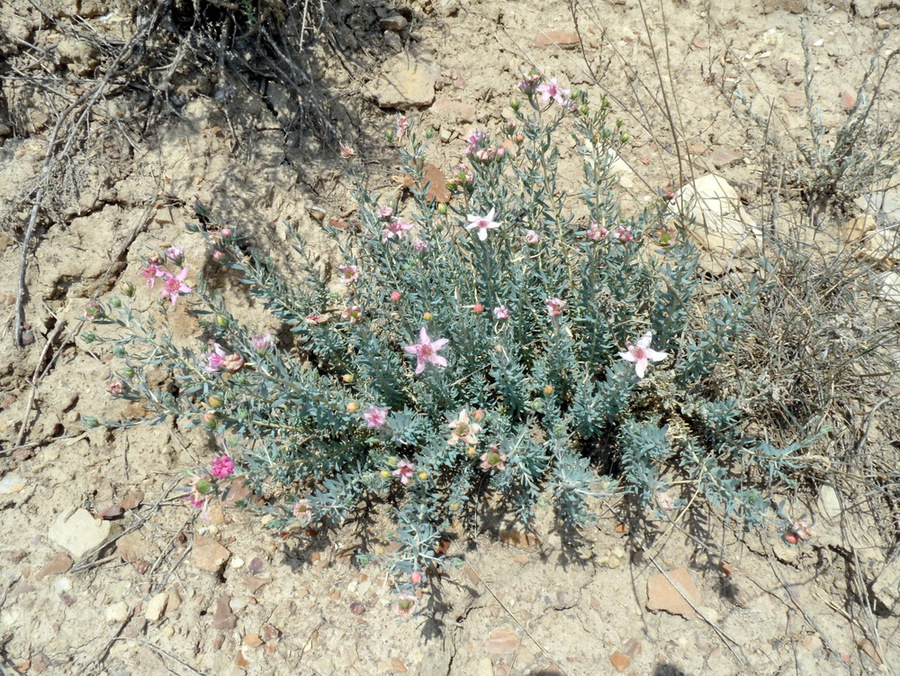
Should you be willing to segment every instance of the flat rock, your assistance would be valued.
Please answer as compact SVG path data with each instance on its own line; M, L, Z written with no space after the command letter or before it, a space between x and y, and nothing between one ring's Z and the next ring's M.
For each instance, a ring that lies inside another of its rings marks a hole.
M712 174L708 174L688 183L679 190L669 204L669 211L676 219L680 220L702 248L711 253L729 257L734 256L752 256L757 252L761 236L759 228L752 216L742 207L737 191L722 177Z
M390 59L384 65L382 74L376 81L371 91L379 106L383 108L406 110L430 106L435 98L436 69L426 62L413 59L401 55Z
M781 97L787 104L790 108L803 108L806 104L805 93L798 91L785 91L781 93Z
M549 30L547 31L541 31L536 37L533 44L537 47L544 47L557 46L564 49L575 49L580 43L580 39L577 33L563 30Z
M67 572L73 564L73 559L66 554L61 552L54 556L51 560L42 567L35 576L38 581L49 575L55 575Z
M146 560L152 557L154 547L147 542L139 531L135 530L124 535L116 541L116 549L121 559L130 563L136 563L137 561Z
M516 634L504 628L494 630L485 641L485 651L490 654L497 655L512 654L517 651L520 643Z
M129 616L129 609L128 605L125 601L121 601L108 606L105 610L104 614L106 622L114 624L121 623L127 620Z
M668 572L668 580L665 574L660 573L650 576L647 585L648 598L645 606L652 611L663 611L681 616L687 619L693 619L697 617L697 613L691 605L696 606L702 605L702 598L687 568L679 568Z
M736 150L722 146L721 146L714 149L710 156L710 160L717 168L726 167L744 158L743 154L740 150Z
M460 102L445 98L438 98L434 103L430 109L429 113L439 120L444 120L458 124L465 123L473 123L477 118L477 108L472 104Z
M202 570L215 574L219 572L231 556L230 551L215 540L209 537L199 535L194 538L193 553L193 564Z
M19 475L15 473L6 473L0 481L0 495L12 494L20 491L26 486L24 479Z
M215 613L213 619L213 626L215 629L224 630L234 629L238 618L232 613L230 605L231 599L229 595L222 595L217 599Z
M78 509L68 517L62 512L50 528L48 533L51 540L58 545L69 551L76 559L81 557L86 553L104 542L110 534L111 525L108 521L96 520L86 509Z
M842 506L840 497L836 489L833 485L825 483L819 488L819 508L822 514L829 520L835 520L839 518L842 512Z

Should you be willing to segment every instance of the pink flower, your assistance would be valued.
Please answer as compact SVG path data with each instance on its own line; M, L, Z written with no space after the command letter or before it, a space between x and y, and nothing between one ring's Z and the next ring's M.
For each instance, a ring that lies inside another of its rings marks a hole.
M620 226L615 236L618 240L624 243L630 242L634 241L634 237L630 227L624 226Z
M401 620L405 621L410 618L414 611L417 599L414 595L405 593L400 595L398 600L395 605L394 612L399 616Z
M471 170L464 164L460 164L458 168L458 172L457 177L460 182L470 184L474 182L474 176Z
M358 268L354 265L339 265L338 268L340 283L349 284L357 280L359 277Z
M556 298L549 298L545 301L547 308L548 316L555 317L559 316L567 305L567 301Z
M188 270L185 266L177 276L168 272L164 272L165 277L165 281L161 296L169 296L174 307L179 295L192 293L192 289L183 282L187 276Z
M306 323L310 325L317 325L324 322L327 318L326 316L315 313L311 313L306 316Z
M478 238L482 241L487 240L487 231L490 229L499 228L501 224L492 220L495 215L495 209L493 207L485 216L471 215L466 216L469 223L466 227L467 230L471 230L476 229Z
M167 275L166 271L159 268L157 262L151 262L143 269L142 274L146 280L146 282L148 287L153 288L155 285L156 278Z
M392 207L387 205L384 205L378 208L377 214L378 218L385 220L389 220L393 218L394 211Z
M183 260L185 248L181 247L172 246L165 250L166 257L170 260L178 264Z
M532 71L525 76L523 80L518 83L517 86L523 93L530 96L536 91L538 83L541 81L542 77L537 71Z
M422 572L418 571L414 571L410 576L410 581L414 586L419 584L423 581L423 576Z
M308 525L312 519L312 508L308 500L302 499L295 503L292 509L292 513L302 526Z
M450 421L451 436L448 439L448 445L455 446L460 440L473 447L478 444L477 434L481 431L481 426L476 423L470 422L467 409L463 409L455 420Z
M398 477L403 485L408 485L409 481L414 475L415 469L415 465L405 460L398 460L397 467L392 473L393 476Z
M215 261L221 261L224 257L224 252L218 249L214 251L212 256Z
M538 86L536 90L541 96L542 103L552 99L557 103L561 105L567 105L569 90L560 88L556 78L552 78L549 83Z
M355 155L355 151L349 144L345 143L339 146L339 154L342 159L346 161L352 159Z
M270 333L267 333L261 336L259 335L253 335L251 338L251 343L259 355L264 354L274 348L274 340Z
M609 232L606 228L591 220L587 234L588 238L594 241L601 241L606 238Z
M110 382L107 387L107 391L112 395L117 396L121 396L125 392L126 386L124 382L120 379L117 379Z
M445 367L449 364L445 358L437 354L438 350L442 349L449 341L448 339L439 339L432 342L428 335L425 326L420 329L420 343L404 346L406 352L416 355L417 361L416 374L422 373L425 369L427 362L440 367Z
M379 407L372 405L363 416L367 424L367 427L373 429L381 429L386 423L389 409Z
M222 346L215 342L211 342L210 346L212 350L202 355L205 360L206 358L207 363L204 367L204 370L210 373L218 372L225 364L226 353Z
M540 238L537 232L530 229L526 231L524 239L527 244L532 245L537 244Z
M496 156L497 152L492 148L480 148L475 151L474 158L484 163L491 161Z
M494 315L497 320L505 320L509 318L510 314L509 309L505 305L501 305L494 308L493 311Z
M223 455L214 457L211 463L211 475L218 479L223 479L229 477L234 471L235 465L232 459L228 455L224 454Z
M643 378L647 367L650 361L658 362L668 357L666 353L653 350L650 347L652 339L652 332L648 331L633 345L629 340L626 344L628 352L619 353L619 357L627 361L635 363L635 372L639 378Z
M414 226L410 224L401 223L403 222L396 220L391 222L383 228L382 232L383 236L383 242L396 238L397 240L402 239L403 233L404 231L412 229Z
M232 230L227 227L223 227L220 232L223 237L230 237L232 234Z
M396 121L396 127L397 131L396 134L398 139L402 138L406 133L410 125L410 118L404 115L399 115Z
M400 292L396 291L392 291L389 296L392 302L398 302L401 300L401 296Z
M424 253L428 248L428 243L421 240L417 240L413 245L414 250L418 253Z
M361 317L361 306L355 305L346 307L342 314L343 319L347 321L352 324L356 324Z

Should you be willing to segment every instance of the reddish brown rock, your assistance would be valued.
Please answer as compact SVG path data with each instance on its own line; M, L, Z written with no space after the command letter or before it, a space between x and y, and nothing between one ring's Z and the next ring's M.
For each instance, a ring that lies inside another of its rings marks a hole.
M717 168L726 167L742 159L743 159L743 153L737 150L722 146L717 148L710 154L710 160Z
M613 665L617 672L622 673L627 669L630 663L630 658L621 652L616 651L609 656L610 661Z
M222 595L217 599L215 613L213 619L213 628L221 630L226 630L235 629L237 618L232 612L230 606L231 597L227 595Z
M263 644L263 639L259 635L255 634L250 634L245 636L242 642L246 646L252 648L258 647Z
M49 575L55 575L67 572L71 568L73 561L66 553L58 553L37 572L35 579L40 580Z
M564 49L575 49L580 43L580 39L577 33L563 30L547 30L538 34L534 41L534 46L539 47L544 47L557 46Z
M803 108L806 103L806 99L804 93L799 91L786 91L781 93L781 97L787 104L789 106L793 108Z
M229 550L210 537L197 535L194 539L193 552L193 564L202 570L215 574L219 572L225 564L231 555Z
M652 611L657 611L661 610L690 619L697 617L697 613L692 606L702 605L702 598L688 570L684 568L680 568L667 573L668 577L661 573L650 576L647 583L648 591L647 608ZM677 589L672 583L677 584Z

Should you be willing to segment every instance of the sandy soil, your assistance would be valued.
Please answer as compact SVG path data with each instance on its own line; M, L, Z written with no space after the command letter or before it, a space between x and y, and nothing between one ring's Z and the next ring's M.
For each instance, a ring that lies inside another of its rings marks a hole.
M184 232L196 198L282 255L286 237L278 224L290 219L322 250L321 218L344 218L352 207L334 139L297 133L289 90L186 77L176 83L149 129L134 92L110 89L89 121L91 132L70 159L75 171L48 191L27 260L27 346L15 347L12 321L22 240L30 203L59 107L20 77L43 73L34 54L46 53L52 77L86 78L102 58L60 25L131 36L126 12L108 13L87 2L47 5L44 18L25 0L12 0L0 9L7 63L0 107L0 294L6 308L0 338L0 673L195 674L606 674L732 674L891 673L900 662L899 604L887 608L871 585L900 571L882 523L829 491L807 496L819 537L799 547L787 545L773 527L741 539L714 522L666 527L642 551L617 518L616 504L597 504L600 519L576 549L563 546L548 514L540 514L532 536L511 525L487 523L472 540L460 534L448 553L454 561L413 620L401 622L383 571L356 559L361 544L352 526L327 536L266 531L262 515L228 505L204 521L180 499L181 471L207 459L213 447L206 434L169 424L116 431L83 429L81 415L116 417L134 412L105 392L115 361L74 337L89 298L127 280L139 285L142 257L164 245L183 245L195 269L203 269L206 253L198 236ZM424 96L414 115L437 130L431 160L448 171L461 161L467 134L504 120L521 69L533 64L565 84L608 95L634 139L623 154L623 199L635 209L659 189L714 170L736 186L751 213L763 220L771 152L748 110L769 121L779 155L788 162L808 132L804 86L803 30L813 59L813 90L825 129L835 130L845 121L881 30L900 27L900 6L875 0L670 2L642 7L634 0L579 4L577 27L566 2L413 0L398 7L347 7L332 44L314 43L314 75L326 94L326 115L337 137L351 142L372 169L372 183L384 194L399 194L382 137L397 111ZM879 94L879 110L896 120L900 80L895 71ZM234 294L240 316L275 326L250 300ZM190 315L175 312L176 333L187 341L200 335ZM663 107L663 92L677 117L681 167ZM392 91L395 79L423 78L425 93ZM900 202L896 189L874 195L888 217ZM787 199L776 217L799 222L799 202ZM367 50L337 58L334 45L362 44ZM376 556L392 543L376 539L368 553ZM653 55L665 66L661 90ZM666 584L674 578L691 603ZM843 219L867 209L863 199ZM882 49L898 48L896 33Z

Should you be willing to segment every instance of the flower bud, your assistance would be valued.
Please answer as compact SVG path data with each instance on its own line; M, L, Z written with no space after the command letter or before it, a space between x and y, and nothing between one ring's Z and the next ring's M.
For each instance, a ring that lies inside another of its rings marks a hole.
M88 344L92 343L96 341L96 335L90 332L82 333L81 337L84 342Z
M433 317L432 313L426 311L423 315L423 320L428 321L430 321Z
M385 469L385 470L380 470L379 475L382 479L387 480L391 479L391 475L390 471Z
M622 144L627 144L630 139L630 135L626 132L622 133L620 139Z
M212 256L215 261L221 261L224 257L224 252L218 249L213 252L213 256Z
M447 204L442 202L443 203L439 203L437 208L438 212L442 215L446 215L448 212L448 208Z
M354 382L355 378L352 374L344 374L342 377L343 382L349 384Z
M543 406L543 402L541 399L537 398L531 402L531 406L533 410L538 411L542 410Z
M346 404L346 409L350 414L355 413L357 412L359 408L359 404L356 402L350 402Z
M459 503L456 502L450 503L449 507L451 511L457 511L461 508L460 507Z
M473 312L477 315L481 315L484 311L484 307L481 303L476 303L473 307Z
M426 481L429 477L429 475L427 471L422 471L418 473L418 477L420 481Z
M486 414L484 410L482 409L476 409L474 412L473 416L476 422L480 422L484 419Z
M230 324L230 320L226 317L222 315L216 315L215 322L219 327L223 328L227 328Z
M410 580L413 585L417 585L420 584L423 578L423 574L419 571L415 571L410 575Z
M221 395L217 394L213 394L208 397L207 402L211 408L216 409L220 408L224 403L224 399Z
M517 99L514 98L510 100L510 107L511 107L513 111L518 112L521 106L521 102Z
M552 385L546 385L543 389L544 394L548 396L552 395L554 391L554 389Z
M394 291L390 293L390 299L394 302L399 302L401 298L401 295L399 291Z
M98 419L92 416L85 416L83 415L81 419L83 425L88 429L94 429L100 426L100 423Z
M231 229L227 227L223 228L222 227L221 233L223 237L229 237L233 234L232 233Z
M128 282L124 282L120 287L122 291L126 296L130 298L134 296L135 291L135 287L132 283Z
M122 304L120 299L116 296L110 296L108 300L109 303L112 307L116 308L120 308Z
M434 135L434 129L430 126L425 132L425 137L428 139L432 139Z
M207 412L201 416L204 426L210 431L214 431L218 426L218 420L213 412Z

